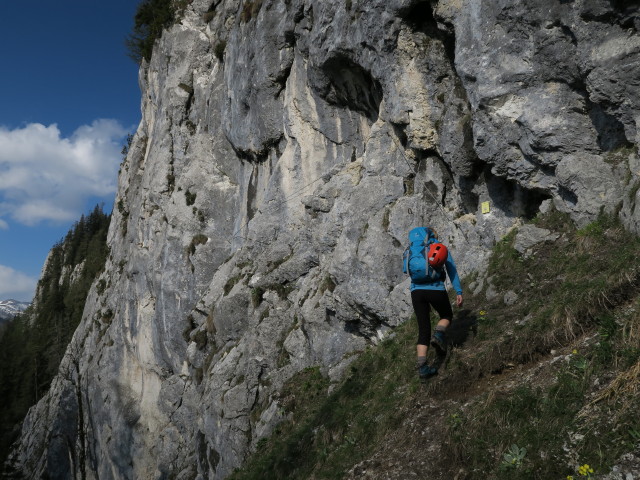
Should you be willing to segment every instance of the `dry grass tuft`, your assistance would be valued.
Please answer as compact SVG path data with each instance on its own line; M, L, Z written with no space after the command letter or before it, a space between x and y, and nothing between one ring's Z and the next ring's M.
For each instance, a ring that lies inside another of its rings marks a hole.
M631 397L636 395L640 390L640 360L634 366L617 376L614 381L597 396L591 403L594 404L604 400L613 399L620 396Z
M626 412L631 406L631 399L634 399L640 392L640 358L635 363L628 368L621 371L612 382L597 395L595 399L590 402L581 414L586 416L586 411L600 402L611 402L622 399L622 404L618 414ZM640 312L636 312L633 306L634 312L622 326L618 349L622 351L635 352L640 351Z

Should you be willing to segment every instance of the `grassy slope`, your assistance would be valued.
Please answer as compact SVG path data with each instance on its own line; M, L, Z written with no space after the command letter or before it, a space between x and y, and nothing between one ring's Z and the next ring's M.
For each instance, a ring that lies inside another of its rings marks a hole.
M317 369L308 369L292 379L280 402L291 415L291 421L281 425L271 439L261 442L258 451L232 479L301 478L407 478L416 474L430 478L553 478L580 477L577 468L587 463L598 473L605 473L625 453L635 451L640 444L640 422L635 414L640 404L637 393L640 386L640 301L639 290L640 240L606 217L577 232L561 214L554 213L535 221L538 225L562 234L558 242L538 246L532 256L523 259L513 248L515 231L496 246L487 275L498 294L491 302L486 299L487 280L475 296L467 294L465 310L458 313L452 335L455 343L439 376L422 386L414 374L415 321L410 321L396 330L394 337L365 352L351 367L351 374L327 396L328 382ZM519 298L512 306L505 305L504 294L511 289Z

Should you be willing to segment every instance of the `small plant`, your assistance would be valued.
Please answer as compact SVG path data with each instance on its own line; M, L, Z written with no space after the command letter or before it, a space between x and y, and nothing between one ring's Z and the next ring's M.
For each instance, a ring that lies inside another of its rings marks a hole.
M127 136L126 143L123 147L121 151L121 153L123 156L123 163L125 159L126 161L126 157L128 154L134 137L132 133L128 133Z
M249 22L252 18L256 17L260 10L262 6L262 0L249 0L244 2L241 13L241 22L245 23Z
M333 293L337 285L330 275L326 275L320 285L319 290L320 293L323 293L328 290L329 292Z
M196 199L197 194L195 193L193 193L188 190L185 192L186 204L188 206L190 206L194 204Z
M583 357L575 360L574 367L577 369L583 372L588 368L589 364L588 360Z
M123 215L127 214L126 213L126 208L122 199L119 199L117 203L117 208L119 212Z
M208 238L206 235L202 234L196 234L198 235L194 236L188 248L188 254L191 255L195 254L197 246L205 244L208 242Z
M390 223L390 216L391 210L390 208L386 208L384 212L383 218L382 221L382 227L385 232L388 232L389 227Z
M261 304L263 299L264 291L261 287L256 287L251 289L251 302L253 307L256 308Z
M186 10L187 6L191 4L193 0L173 0L174 17L174 21L176 22L183 18L185 10Z
M224 62L224 54L226 49L227 43L225 40L220 40L214 47L214 54L216 57L221 63Z
M463 420L460 414L458 413L452 413L448 418L448 423L450 427L450 428L454 430L459 428L462 426Z
M590 475L594 473L594 469L589 466L588 464L584 464L578 468L578 474L582 477L587 477L585 478L590 479L593 477ZM568 475L566 480L574 480L574 478L572 475Z
M630 189L628 193L628 197L629 201L634 202L638 192L639 189L640 191L640 182L638 182Z
M585 356L580 355L576 349L574 349L570 358L570 364L572 367L580 372L585 373L588 368L590 364L589 360Z
M404 180L404 192L405 196L410 196L414 194L414 183L415 181L413 177L409 178Z
M274 283L265 286L265 289L275 291L280 299L285 300L287 299L288 295L292 292L295 287L293 284L287 283Z
M240 274L230 278L225 285L223 290L224 292L224 296L226 296L230 293L234 286L242 280L243 276L244 275Z
M102 312L102 322L109 325L114 317L114 312L110 309L105 310L107 311Z
M215 17L215 12L213 11L208 11L203 14L203 21L206 23L208 23L212 21Z
M96 287L97 293L101 296L104 292L107 286L107 283L105 279L100 279Z
M517 469L521 467L523 463L524 459L526 455L526 449L518 447L516 444L513 444L507 452L503 454L503 460L500 468L509 469L513 468Z
M129 216L129 212L124 203L122 199L120 199L117 203L117 208L119 212L122 216L121 221L122 236L124 237L126 235L128 228L128 224L127 224Z
M582 476L586 476L587 478L591 478L591 474L594 473L594 469L589 466L588 464L585 464L580 467L579 466L578 473Z

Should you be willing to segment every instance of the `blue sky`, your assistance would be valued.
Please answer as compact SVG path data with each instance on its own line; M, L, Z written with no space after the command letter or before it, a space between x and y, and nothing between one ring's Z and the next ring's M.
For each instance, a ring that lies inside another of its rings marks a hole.
M53 245L62 238L83 213L89 213L96 204L103 203L105 212L111 212L117 181L117 174L127 133L133 133L140 120L140 94L137 77L138 67L127 55L124 40L131 30L138 0L60 0L33 0L28 2L0 1L0 180L0 300L11 298L30 301L47 254Z

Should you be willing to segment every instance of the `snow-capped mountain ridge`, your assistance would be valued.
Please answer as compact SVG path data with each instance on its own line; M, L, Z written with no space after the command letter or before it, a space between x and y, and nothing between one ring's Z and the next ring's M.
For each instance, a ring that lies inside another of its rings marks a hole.
M22 302L11 299L6 300L0 300L0 320L8 320L12 318L16 315L26 310L30 303L26 302Z

